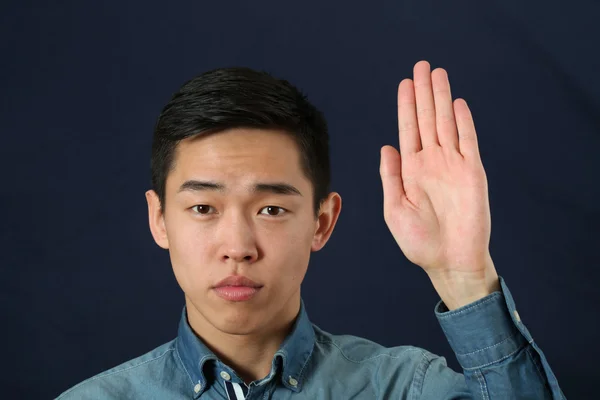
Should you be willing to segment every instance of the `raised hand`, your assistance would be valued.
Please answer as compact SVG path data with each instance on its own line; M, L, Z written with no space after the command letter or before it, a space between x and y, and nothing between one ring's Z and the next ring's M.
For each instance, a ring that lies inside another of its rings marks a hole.
M449 309L460 307L499 289L498 277L489 252L491 224L487 179L480 157L476 132L470 111L464 99L452 100L447 72L439 67L431 73L429 62L421 61L414 66L414 82L407 78L400 83L398 90L398 117L400 153L393 146L384 146L381 150L380 172L384 191L384 219L394 238L407 258L424 269Z

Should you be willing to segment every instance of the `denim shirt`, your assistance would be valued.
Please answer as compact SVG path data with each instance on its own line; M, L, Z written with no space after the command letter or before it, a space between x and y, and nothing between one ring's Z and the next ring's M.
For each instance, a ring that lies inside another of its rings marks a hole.
M58 397L62 400L79 399L238 399L339 399L419 399L423 400L462 399L561 399L565 398L544 355L519 317L512 297L504 280L500 276L501 290L450 312L440 300L433 311L463 370L461 375L447 367L446 359L414 346L399 346L388 348L363 338L349 335L333 335L311 323L302 299L300 310L292 329L273 358L270 373L265 377L246 385L234 370L222 362L194 333L189 325L185 305L182 312L177 338L143 355L81 382Z

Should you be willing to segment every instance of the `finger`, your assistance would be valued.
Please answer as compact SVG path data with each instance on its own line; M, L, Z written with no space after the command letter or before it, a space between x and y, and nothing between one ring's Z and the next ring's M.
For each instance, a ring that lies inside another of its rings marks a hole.
M435 110L431 79L430 64L426 61L419 61L414 68L414 80L416 103L416 109L418 124L422 147L424 149L431 146L439 145L436 131Z
M457 123L459 148L461 154L467 159L471 159L473 160L480 159L477 136L472 115L468 106L464 99L456 99L453 104Z
M419 135L415 103L415 97L413 84L412 80L407 78L401 81L399 85L397 102L398 106L398 122L399 136L400 152L404 155L415 153L421 150L421 144Z
M458 135L452 100L450 86L447 73L443 68L437 68L431 73L435 107L436 123L436 129L439 142L442 147L457 151L459 151L458 139Z
M391 209L396 205L400 203L405 194L402 178L401 157L398 151L392 146L386 145L381 148L380 171L382 182L384 198L384 212Z

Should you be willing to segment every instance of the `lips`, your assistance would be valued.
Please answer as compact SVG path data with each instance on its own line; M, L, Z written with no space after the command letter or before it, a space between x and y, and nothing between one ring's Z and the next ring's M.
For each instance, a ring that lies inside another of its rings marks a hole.
M215 285L214 288L218 288L230 286L233 287L240 287L259 288L263 286L257 283L249 278L243 276L237 275L232 275L222 280Z
M216 284L213 288L216 294L223 299L233 302L241 302L250 300L257 294L262 287L263 286L246 277L237 275L233 275L226 278Z

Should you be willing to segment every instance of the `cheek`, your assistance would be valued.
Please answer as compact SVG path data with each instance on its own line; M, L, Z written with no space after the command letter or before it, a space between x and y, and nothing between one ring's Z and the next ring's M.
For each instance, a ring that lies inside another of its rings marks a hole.
M265 255L267 259L271 258L271 262L266 263L273 269L273 276L277 276L279 280L283 280L292 285L299 285L305 274L307 269L311 251L311 246L315 229L307 223L302 224L297 224L276 234L265 236L263 241L264 245Z
M214 268L218 261L219 238L225 238L229 235L217 226L206 224L201 224L186 220L185 216L179 216L168 221L166 228L169 239L169 253L175 277L183 291L188 294L220 278L212 275L220 268ZM261 251L263 258L258 264L260 268L256 273L264 279L276 279L285 287L298 286L304 277L308 265L315 226L310 219L291 222L290 225L266 224L259 227L255 232L255 244Z
M209 231L199 229L200 225L174 220L170 226L166 226L169 239L169 253L175 277L183 291L187 293L210 281L211 268L201 268L204 266L210 265L209 258L212 236Z

